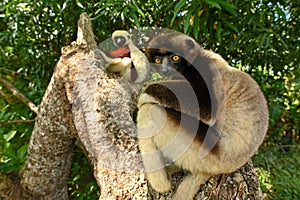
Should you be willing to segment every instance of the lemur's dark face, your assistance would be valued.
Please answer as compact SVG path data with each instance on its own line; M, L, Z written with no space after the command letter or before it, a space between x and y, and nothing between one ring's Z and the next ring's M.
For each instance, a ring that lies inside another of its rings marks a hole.
M115 46L119 47L128 45L131 39L131 38L128 32L126 31L120 30L115 31L112 35L112 39Z
M172 76L179 73L183 75L191 67L191 63L187 59L195 47L195 44L193 40L187 37L182 37L182 35L177 33L171 33L167 34L163 34L155 37L151 40L147 46L146 50L146 54L148 58L150 63L155 63L155 69L161 74L165 76Z
M183 73L186 68L186 67L190 65L184 58L177 54L172 52L166 51L159 49L148 49L147 54L147 56L149 60L149 62L155 64L155 68L158 72L159 73L165 76L171 76L175 74L176 72Z

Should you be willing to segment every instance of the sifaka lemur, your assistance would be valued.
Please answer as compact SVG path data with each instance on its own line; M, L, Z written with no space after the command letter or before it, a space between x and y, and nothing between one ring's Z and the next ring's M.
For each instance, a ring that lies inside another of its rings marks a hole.
M119 73L121 77L122 77L127 81L133 84L140 84L144 82L148 78L150 71L148 59L146 57L138 47L132 42L130 34L126 31L122 30L118 30L112 33L112 38L114 45L119 48L113 52L109 52L107 56L101 49L99 52L103 58L107 65L106 71Z
M153 38L146 47L146 54L150 63L154 63L160 73L176 77L166 81L151 83L146 87L138 102L137 128L138 132L138 143L142 156L145 169L146 177L153 188L159 192L165 192L171 189L170 178L166 169L166 163L171 162L188 172L174 195L174 199L179 200L185 199L192 200L202 184L214 175L233 172L242 166L256 153L264 138L268 127L268 110L265 98L258 85L248 74L230 66L220 55L204 49L191 38L181 33L172 32L170 33L163 33Z

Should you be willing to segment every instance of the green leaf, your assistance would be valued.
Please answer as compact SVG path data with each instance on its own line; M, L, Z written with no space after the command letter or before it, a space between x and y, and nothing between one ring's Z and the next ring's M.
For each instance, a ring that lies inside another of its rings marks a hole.
M236 10L236 6L235 6L224 0L215 0L221 7L223 9L236 16L237 15Z
M139 28L140 28L140 25L139 20L137 16L134 12L130 11L129 12L130 14L133 19L135 25Z
M2 155L7 157L8 158L9 158L16 160L17 158L17 156L15 150L13 149L13 145L10 143L6 143L4 146L4 151L3 149Z
M284 40L279 34L275 34L282 44L284 46L285 50L289 50L289 48L285 41Z
M185 18L184 29L184 33L186 34L187 33L190 26L190 21L192 13L192 12L189 11L186 16Z
M83 9L85 9L85 8L82 3L78 0L76 0L76 2L77 6L78 6Z
M26 157L28 146L28 144L26 144L22 146L17 150L17 155L20 161L24 161Z
M266 39L266 37L270 34L266 33L262 33L264 34L260 34L257 39L258 43L259 41L259 47L260 49L264 46L265 49L267 47L263 45L267 43L265 43Z
M224 24L232 30L237 33L239 32L237 27L232 24L226 20L222 20L223 25Z
M270 127L273 127L282 114L284 109L282 106L283 105L277 104L275 104L271 106L269 110L271 111L269 111L270 113Z
M277 6L275 8L277 12L280 16L284 17L284 19L286 19L286 15L284 11L282 9Z
M209 33L207 28L201 19L200 21L199 19L199 27L202 31L203 32L206 39L209 39Z
M124 21L125 19L125 15L126 17L129 9L127 8L129 7L124 7L124 8L121 13L121 20Z
M144 18L145 18L145 14L144 13L139 7L134 0L133 3L135 7L137 12Z
M182 0L180 1L179 1L176 5L174 9L174 14L172 19L170 23L171 25L172 26L175 20L175 19L177 16L181 8L185 5L187 0Z
M17 171L18 169L18 161L13 159L11 160L10 160L4 163L1 163L0 168L0 170L4 172L5 173L7 173L13 171Z
M202 1L212 6L213 7L215 7L221 10L222 8L221 7L216 1L212 0L204 0Z
M295 89L295 90L299 90L300 88L300 77L298 77L294 79Z
M193 33L196 40L198 39L199 35L200 20L199 16L198 15L198 11L197 11L193 14L195 15L194 20L194 33Z
M270 36L266 38L265 47L266 48L270 46L271 45L271 41L272 41Z
M9 131L9 133L3 135L3 136L6 141L7 142L14 138L15 134L16 136L17 131L16 130L13 130Z

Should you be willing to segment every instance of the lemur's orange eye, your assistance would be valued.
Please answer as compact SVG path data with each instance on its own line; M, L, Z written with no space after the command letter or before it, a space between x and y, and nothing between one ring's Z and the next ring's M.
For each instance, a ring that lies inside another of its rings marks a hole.
M161 64L162 63L162 59L159 57L155 57L154 62L157 64Z
M172 57L172 61L177 62L181 59L180 56L176 55L173 55Z

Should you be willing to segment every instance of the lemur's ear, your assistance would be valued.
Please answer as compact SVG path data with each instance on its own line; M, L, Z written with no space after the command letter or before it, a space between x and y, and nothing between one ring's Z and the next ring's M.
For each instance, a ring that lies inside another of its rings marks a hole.
M185 40L187 45L189 46L187 47L194 48L195 46L195 45L194 41L190 39L187 39Z

